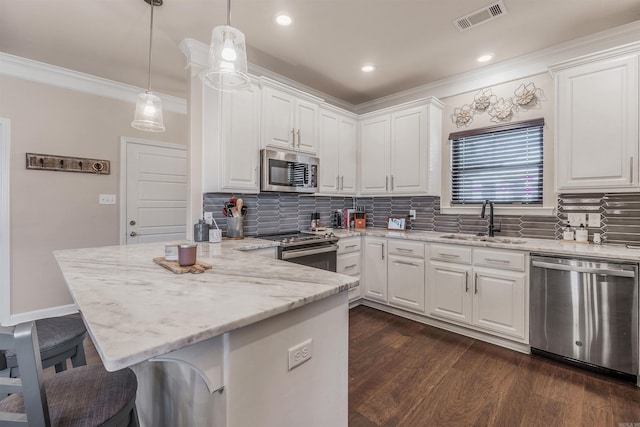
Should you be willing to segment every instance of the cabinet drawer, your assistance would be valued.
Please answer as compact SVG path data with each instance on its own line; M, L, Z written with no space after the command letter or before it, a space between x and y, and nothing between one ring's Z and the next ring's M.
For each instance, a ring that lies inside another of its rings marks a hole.
M463 264L471 264L472 256L472 250L470 247L436 244L432 244L430 252L430 259Z
M425 254L425 247L424 243L416 242L411 242L400 240L396 240L390 239L388 242L388 255L397 255L409 257L424 258Z
M525 271L525 254L520 252L510 251L504 251L488 249L475 249L473 257L474 266L482 266L494 268L505 269L520 271Z
M354 252L359 252L361 249L361 237L355 237L353 238L346 238L338 240L338 248L337 253L338 255L343 254Z
M356 252L354 253L350 253L337 256L336 271L337 273L349 275L354 276L358 276L360 273L360 252Z

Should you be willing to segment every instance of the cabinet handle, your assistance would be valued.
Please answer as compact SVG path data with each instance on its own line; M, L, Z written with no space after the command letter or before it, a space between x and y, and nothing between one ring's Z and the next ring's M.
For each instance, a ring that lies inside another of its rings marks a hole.
M633 170L634 172L634 158L632 155L630 158L630 183L633 183L634 175Z
M486 258L485 261L487 262L500 263L507 264L511 261L508 260L500 259Z
M349 245L345 247L346 249L353 248L357 247L357 244L353 244L355 245Z
M344 188L344 176L341 176L340 179L340 190L343 190Z
M336 190L339 190L340 189L339 182L339 176L336 176Z
M298 129L297 132L297 147L300 148L301 139L300 134L300 129Z
M345 269L349 269L357 267L357 264L351 264L353 265L349 265L344 267Z
M445 258L458 258L461 256L456 254L439 253L438 255Z
M465 275L465 293L468 293L469 291L469 272L466 272Z
M413 249L401 248L397 248L398 251L411 252L413 252Z
M477 294L478 292L478 273L475 273L474 278L474 294Z
M418 265L414 263L403 261L397 260L392 261L398 264L409 265L409 266L418 267Z
M381 244L381 248L382 252L381 251L382 258L380 259L384 260L385 259L384 256L384 243Z
M388 191L389 190L388 185L389 178L387 175L385 178L385 191Z
M395 176L391 175L391 188L392 192L394 188L394 177Z

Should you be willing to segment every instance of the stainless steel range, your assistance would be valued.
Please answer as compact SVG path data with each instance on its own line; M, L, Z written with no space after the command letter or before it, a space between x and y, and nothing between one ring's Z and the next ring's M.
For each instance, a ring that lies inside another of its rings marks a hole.
M257 238L277 241L281 244L278 248L278 259L335 272L336 268L338 243L339 238L332 233L320 234L313 234L295 231L275 234L261 235L256 236Z

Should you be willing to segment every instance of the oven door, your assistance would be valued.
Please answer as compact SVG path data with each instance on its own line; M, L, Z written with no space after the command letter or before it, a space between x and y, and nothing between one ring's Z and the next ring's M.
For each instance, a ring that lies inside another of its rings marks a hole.
M303 265L317 268L334 272L336 272L337 256L338 245L325 245L317 247L307 247L300 249L281 249L279 256L280 259Z

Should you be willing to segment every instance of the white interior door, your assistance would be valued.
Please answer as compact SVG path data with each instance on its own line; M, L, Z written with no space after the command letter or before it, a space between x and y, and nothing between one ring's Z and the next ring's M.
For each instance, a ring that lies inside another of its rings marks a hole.
M120 227L126 234L121 240L128 244L154 242L186 239L186 229L188 186L188 168L186 147L177 145L133 140L125 140L122 148L126 151L126 159L123 163L126 173L125 185L126 199L125 215L122 219L126 222Z

